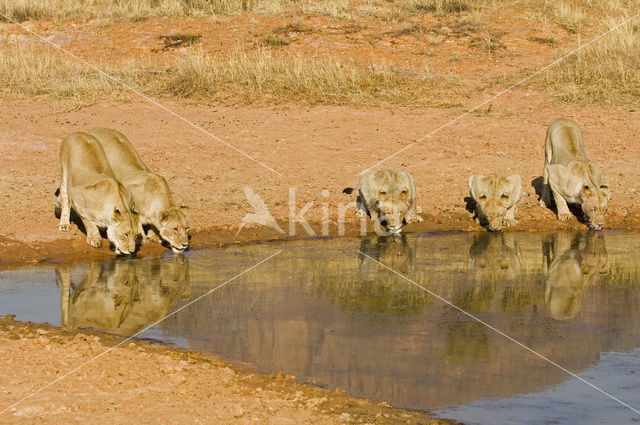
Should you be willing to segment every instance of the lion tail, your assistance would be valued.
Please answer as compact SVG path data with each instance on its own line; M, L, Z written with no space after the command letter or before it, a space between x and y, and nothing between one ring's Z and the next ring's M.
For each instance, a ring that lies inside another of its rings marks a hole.
M353 194L357 192L357 190L353 188L348 187L343 190L343 193L348 194Z

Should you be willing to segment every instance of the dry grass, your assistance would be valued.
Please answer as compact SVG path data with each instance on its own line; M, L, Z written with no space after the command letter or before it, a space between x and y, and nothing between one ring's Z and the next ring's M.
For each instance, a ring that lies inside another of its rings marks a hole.
M137 20L160 16L170 16L168 17L213 14L230 14L242 12L250 12L268 14L275 14L288 10L296 9L307 15L322 15L345 19L353 19L351 0L0 0L0 14L21 22L29 20L48 19L70 20L75 19L128 19ZM472 3L468 0L392 0L395 4L394 10L396 14L429 12L444 15L470 10Z
M458 81L453 77L434 73L408 74L388 67L368 68L342 64L331 60L315 61L298 58L286 61L273 58L267 51L261 50L254 54L235 53L230 58L220 59L192 50L185 52L172 67L160 68L141 63L127 63L104 70L132 87L144 93L160 97L185 98L252 103L274 103L297 102L307 104L344 104L363 105L384 104L421 105L442 103L442 93L435 94L433 88L439 86L457 86ZM58 98L73 97L87 102L94 101L105 95L124 92L122 87L96 71L48 52L24 46L0 50L0 83L6 92L30 95L46 95Z
M571 1L562 1L548 0L547 5L552 9L556 23L572 33L577 33L587 22L586 14L582 10L581 8Z
M506 33L502 32L491 31L486 33L478 34L472 37L469 44L472 47L481 49L491 53L495 53L499 50L506 49L505 45L500 38Z
M549 80L554 85L560 96L564 101L587 103L601 102L615 104L636 103L640 95L640 24L631 22L607 35L597 42L565 60Z
M227 60L223 60L193 52L185 54L174 69L167 75L162 92L181 97L201 96L212 99L224 97L231 93L249 103L258 101L295 102L314 104L347 104L366 105L382 103L403 104L429 104L438 101L433 94L433 87L456 82L453 77L425 72L417 75L400 72L389 67L367 68L341 64L331 60L315 61L298 58L288 61L273 59L265 49L253 55L237 53Z
M247 11L258 13L278 13L291 2L287 0L0 0L0 13L19 22L30 20L53 18L65 20L75 19L108 18L123 18L135 20L158 16L181 16L211 14L229 14Z
M428 12L445 15L471 10L472 9L471 2L466 0L400 0L398 3L400 7L411 12L420 13Z
M351 0L304 0L300 2L300 7L303 13L313 15L320 15L329 16L337 18L351 18L351 14L347 13L351 4Z

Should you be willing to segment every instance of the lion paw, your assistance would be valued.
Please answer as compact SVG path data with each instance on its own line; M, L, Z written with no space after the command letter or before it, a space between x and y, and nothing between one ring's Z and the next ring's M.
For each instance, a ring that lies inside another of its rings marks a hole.
M507 227L511 227L515 226L517 222L515 219L511 218L504 218L502 222L503 226Z
M58 230L63 232L67 232L70 231L71 227L70 224L59 224L58 226Z
M562 221L568 221L571 217L571 213L567 212L564 212L560 213L559 211L558 215L558 219Z
M102 246L102 239L99 235L97 236L89 236L88 234L87 239L87 243L93 247L98 248Z
M151 242L157 243L161 243L162 241L154 231L149 230L146 235L146 241Z
M424 222L423 218L418 215L415 216L406 218L405 217L405 221L408 223Z

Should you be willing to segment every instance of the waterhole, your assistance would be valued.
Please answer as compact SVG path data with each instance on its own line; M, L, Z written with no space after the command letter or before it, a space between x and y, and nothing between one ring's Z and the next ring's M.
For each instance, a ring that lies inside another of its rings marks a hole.
M409 234L263 244L191 252L158 258L113 259L71 267L42 267L0 272L0 314L16 314L16 320L43 322L131 336L171 313L178 311L136 336L212 354L233 362L249 365L261 372L290 374L299 379L409 409L428 409L438 415L478 424L514 424L627 423L640 420L640 415L620 402L640 410L640 235L608 232L544 234L493 233ZM249 271L245 270L280 250L277 255Z

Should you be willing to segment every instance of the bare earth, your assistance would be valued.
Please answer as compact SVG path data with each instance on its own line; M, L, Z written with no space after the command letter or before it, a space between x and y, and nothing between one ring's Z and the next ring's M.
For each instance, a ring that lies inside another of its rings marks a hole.
M527 21L513 10L495 11L488 30L502 31L505 48L494 55L469 48L471 35L457 34L451 23L436 21L427 14L415 22L440 32L439 38L388 35L406 24L371 24L365 29L351 31L350 23L312 16L304 22L311 31L286 35L290 44L274 50L274 56L291 57L336 58L361 64L385 63L413 72L425 67L463 77L462 87L443 92L441 101L426 102L440 107L255 105L158 99L164 106L282 174L274 173L134 94L86 102L5 94L0 100L0 269L43 263L75 263L114 255L107 247L92 249L74 225L70 234L59 233L53 211L59 179L58 148L64 135L98 126L113 127L128 136L149 168L167 178L177 200L191 207L190 218L193 248L282 238L310 236L299 223L290 237L289 213L310 204L304 216L316 233L320 235L324 203L329 208L329 236L337 236L338 204L353 201L341 189L356 186L358 174L401 149L409 148L376 168L404 169L413 173L424 223L406 226L405 232L456 230L482 231L465 208L468 175L496 172L521 174L525 190L531 194L519 206L517 231L547 231L557 229L587 229L575 220L559 222L551 210L539 208L535 184L542 177L544 137L547 125L560 115L572 118L582 125L588 157L599 167L612 190L607 229L637 230L640 225L640 209L635 202L640 190L640 109L636 106L581 106L559 103L539 79L490 101L477 111L462 116L469 109L499 93L504 87L490 82L523 70L537 70L557 57L550 46L532 41L532 37L553 34L560 45L578 39L554 24ZM433 423L421 413L399 411L337 393L295 383L287 377L269 377L243 372L210 356L136 342L125 344L0 416L1 423L327 423ZM155 19L138 22L123 21L104 26L91 21L63 25L38 21L31 26L83 58L96 63L114 63L154 52L159 63L165 59L159 35L179 33L202 33L201 48L209 54L224 54L235 48L248 52L264 45L264 38L295 18L240 15L226 17ZM121 341L117 338L20 323L1 318L0 409L11 404ZM244 193L246 187L258 194L287 235L263 226L247 226L237 233L245 215L253 211ZM23 42L30 37L14 25L2 24L7 43ZM346 213L348 235L360 229L352 208ZM167 251L158 244L146 244L138 255ZM290 193L295 193L294 205L290 205Z
M348 423L421 424L447 424L452 422L428 419L422 412L408 412L366 400L352 398L339 390L331 391L293 382L294 377L286 375L264 376L234 369L214 357L145 343L125 343L66 377L61 378L68 372L123 341L115 337L66 331L46 325L37 326L13 321L10 317L0 318L0 342L4 359L0 364L0 406L3 410L59 378L57 382L0 414L0 422L4 424L42 423L55 424L107 424L120 423L153 424L195 423L212 424L344 424Z

